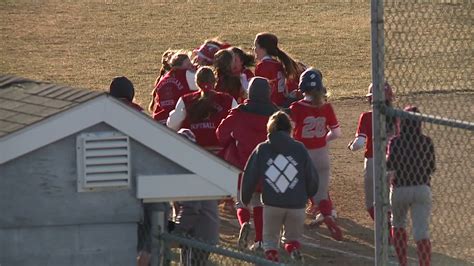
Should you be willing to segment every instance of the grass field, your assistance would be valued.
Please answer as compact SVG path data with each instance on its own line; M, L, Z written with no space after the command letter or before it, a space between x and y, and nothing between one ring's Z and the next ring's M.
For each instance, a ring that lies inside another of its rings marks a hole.
M280 46L295 58L322 70L333 97L361 95L370 81L370 40L369 7L368 0L350 4L345 1L327 1L319 2L297 1L220 1L216 2L194 1L2 1L0 3L0 39L1 73L9 73L27 77L100 90L107 88L112 77L118 75L128 76L138 89L137 98L143 103L148 102L148 96L160 66L161 55L167 48L182 49L192 49L198 46L206 39L218 36L222 39L249 50L257 33L264 31L272 32L279 36Z
M136 98L144 107L148 102L150 93L160 65L161 55L166 49L193 49L208 38L217 37L249 50L257 33L265 31L274 33L280 38L280 47L297 59L322 70L344 135L331 144L332 196L340 216L339 222L345 234L344 242L331 241L325 228L305 230L303 250L309 264L328 265L373 265L373 224L364 209L362 168L363 164L363 153L349 153L346 146L353 138L359 114L370 107L362 98L370 81L370 1L323 0L315 1L162 1L155 0L135 1L90 0L70 1L0 0L0 74L9 74L97 90L106 90L113 76L125 75L133 81L137 90ZM395 0L394 10L407 15L398 18L406 24L418 16L433 24L428 31L415 25L404 29L414 36L423 31L415 49L409 39L400 39L400 45L396 45L397 37L405 36L396 23L390 24L387 45L393 48L387 55L389 61L387 75L398 90L397 105L416 104L428 113L472 121L474 96L472 85L472 10L451 4L443 6L434 12L443 19L433 20L427 19L426 1L419 1L424 14L415 11L419 9L398 9ZM435 265L472 265L474 261L472 186L474 151L472 132L429 125L425 130L434 138L438 160L437 172L433 178L433 221L431 225ZM224 244L234 245L238 230L234 216L223 217L223 231L221 239ZM440 24L448 37L435 38L431 35ZM416 256L413 249L409 252L413 263ZM408 95L416 90L430 93ZM448 50L446 44L462 48ZM450 31L458 23L462 28ZM452 18L454 24L444 23Z

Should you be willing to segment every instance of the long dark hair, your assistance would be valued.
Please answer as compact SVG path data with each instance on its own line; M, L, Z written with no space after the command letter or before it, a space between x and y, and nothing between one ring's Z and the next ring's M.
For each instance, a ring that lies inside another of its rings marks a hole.
M278 39L276 35L269 33L264 32L257 34L255 42L262 48L265 49L268 55L277 57L282 63L284 67L286 77L292 79L298 76L298 66L295 60L292 59L287 53L282 50L278 48Z
M245 67L251 67L255 65L255 57L251 54L244 52L241 48L237 47L231 47L230 49L234 54L235 56L239 56L242 62L242 66Z
M216 81L214 74L211 68L206 66L199 68L196 74L196 85L200 88L201 92L201 96L187 109L187 115L191 123L199 122L217 112L216 106L213 106L213 97L215 93L214 90L205 90L201 88L200 84L210 84L214 85Z
M223 92L227 92L231 95L240 95L242 87L241 81L240 80L240 76L237 76L232 73L232 65L234 54L229 50L224 49L219 51L215 54L214 61L215 74L216 74L218 81L217 81L219 85Z

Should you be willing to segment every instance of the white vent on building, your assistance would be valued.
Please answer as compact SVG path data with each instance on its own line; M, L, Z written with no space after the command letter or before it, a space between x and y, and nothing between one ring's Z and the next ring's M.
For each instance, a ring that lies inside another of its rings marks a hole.
M130 178L131 174L130 165L129 137L116 132L101 132L99 133L86 133L82 134L77 137L77 157L78 189L79 192L105 190L113 188L130 188Z

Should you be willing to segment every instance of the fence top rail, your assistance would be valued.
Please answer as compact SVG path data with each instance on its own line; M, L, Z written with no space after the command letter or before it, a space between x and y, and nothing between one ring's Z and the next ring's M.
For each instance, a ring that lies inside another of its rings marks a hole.
M446 118L443 117L419 113L409 112L396 108L385 106L382 110L383 113L389 116L406 118L414 120L419 120L425 122L457 128L463 129L471 131L474 131L474 123L472 122L465 121Z

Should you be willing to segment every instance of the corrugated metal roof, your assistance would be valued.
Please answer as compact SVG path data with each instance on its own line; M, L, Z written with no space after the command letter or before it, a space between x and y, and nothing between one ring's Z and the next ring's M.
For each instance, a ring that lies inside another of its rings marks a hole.
M9 75L0 75L0 138L11 133L58 113L103 94L104 92L69 87L61 85L57 85L46 82L36 81Z

